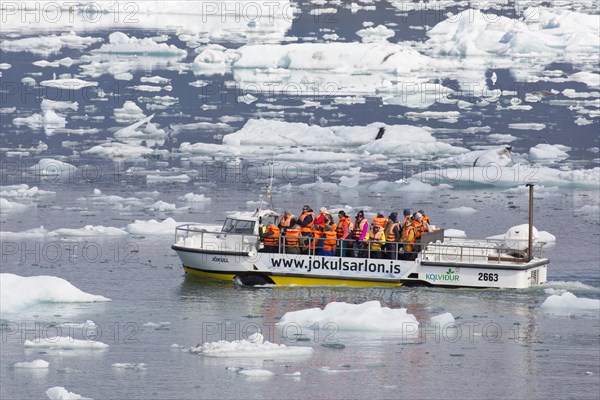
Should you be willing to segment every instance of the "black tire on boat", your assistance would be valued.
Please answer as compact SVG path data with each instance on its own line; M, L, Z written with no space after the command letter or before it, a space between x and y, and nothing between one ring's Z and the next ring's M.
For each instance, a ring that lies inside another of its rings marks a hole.
M275 282L268 276L263 274L255 273L248 273L237 275L234 279L235 282L241 285L246 286L272 285Z

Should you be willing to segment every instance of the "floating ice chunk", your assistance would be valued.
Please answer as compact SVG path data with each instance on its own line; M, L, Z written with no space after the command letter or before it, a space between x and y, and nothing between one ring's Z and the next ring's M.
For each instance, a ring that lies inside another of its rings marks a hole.
M30 229L20 232L0 231L0 238L4 240L13 239L35 239L51 237L57 236L56 232L49 231L42 226L38 228L34 228Z
M274 375L274 373L270 371L262 369L242 369L237 372L241 375L252 377L270 377Z
M401 185L397 185L395 181L394 187L397 192L404 193L422 193L433 192L437 190L436 188L428 183L413 179L409 179L406 184Z
M135 102L131 101L126 101L123 106L123 108L115 108L113 111L116 122L121 123L128 123L142 119L146 117L143 111Z
M85 349L100 350L108 348L109 345L101 342L89 340L81 340L70 337L60 337L37 338L32 340L26 340L24 343L24 347L29 348L40 348L63 349Z
M169 203L162 201L158 201L153 204L146 207L150 210L165 212L166 211L174 211L178 210L177 206L175 204Z
M70 110L77 111L79 104L75 101L72 102L68 101L56 101L44 99L41 104L41 110L54 110L63 111Z
M114 32L109 35L109 43L103 45L98 49L92 51L92 53L100 54L104 53L111 54L124 54L128 56L136 56L140 57L149 56L157 56L182 58L187 55L187 51L178 48L174 45L169 45L165 43L158 43L151 38L145 38L139 39L133 36L130 37L126 34L122 32Z
M96 226L92 225L86 225L85 227L78 229L63 228L55 230L54 233L60 236L67 237L78 237L101 236L120 236L127 235L127 232L122 229L113 227Z
M452 314L448 312L435 316L430 319L431 324L438 324L442 327L449 325L453 325L455 324L455 320Z
M66 119L60 116L50 109L43 110L43 114L34 114L28 117L18 117L13 119L13 124L17 126L25 125L33 129L37 129L44 128L46 134L49 135L53 133L57 129L66 127Z
M560 196L560 188L556 186L549 187L542 185L535 185L534 188L534 198L540 198L555 197ZM518 186L518 187L505 190L502 192L507 194L516 195L528 195L529 191L529 187L522 185Z
M134 363L114 363L113 365L112 363L112 368L139 371L146 371L147 369L147 364L143 363L136 364Z
M352 331L384 331L401 333L408 329L409 324L411 329L418 327L418 322L414 315L406 313L406 308L395 309L391 309L387 307L382 307L380 301L371 301L360 304L350 304L342 302L334 302L327 304L323 310L319 308L314 308L285 313L277 325L283 327L287 324L297 324L303 327L323 326L324 323L334 323L338 329Z
M154 328L157 330L159 330L167 328L171 325L171 322L166 321L162 321L158 323L150 322L143 324L142 327Z
M188 202L197 202L202 203L211 202L211 198L207 197L206 198L204 194L200 194L188 193L183 196L179 197L179 201L180 200Z
M12 40L4 40L0 45L0 49L7 52L31 52L35 54L46 55L59 52L64 47L82 50L93 44L103 40L99 38L87 37L81 37L73 32L65 33L59 36L54 35L42 37L31 37Z
M575 73L569 76L569 79L572 80L584 83L588 86L592 88L600 88L600 74L593 72L585 71Z
M566 152L571 150L571 147L566 146L562 145L555 145L540 143L530 149L529 154L531 160L535 161L562 160L568 158L569 156Z
M56 192L41 190L36 186L30 187L26 184L20 184L18 185L6 185L0 188L0 196L4 197L17 198L29 198L38 196L51 195L57 194Z
M40 82L40 85L54 88L70 90L78 90L87 87L93 87L98 86L98 82L85 81L78 78L67 78L63 79L58 79L48 80Z
M583 312L587 311L596 313L600 312L600 300L596 299L583 298L579 298L570 292L566 292L561 295L557 295L555 294L550 296L542 303L541 308L546 312L564 313L579 312Z
M465 206L461 206L459 207L446 210L449 213L451 213L465 216L470 215L472 215L478 212L480 212L479 211L473 208Z
M46 391L46 395L48 396L49 400L92 400L75 393L69 391L63 387L56 386L51 388Z
M161 222L154 220L145 221L137 220L133 223L130 224L125 228L127 232L132 235L172 235L176 227L182 224L177 222L171 218L168 218Z
M183 174L175 176L153 175L146 175L146 181L149 183L164 183L179 182L183 183L188 182L192 179L188 176L189 175Z
M546 125L542 123L512 123L508 124L508 128L519 130L536 130L536 131L545 129Z
M15 313L38 303L65 303L88 302L100 302L111 301L108 298L83 292L67 281L58 277L46 276L22 277L14 274L2 273L0 276L0 313Z
M5 213L19 212L23 211L28 208L28 205L26 205L11 201L0 197L0 213L4 214Z
M381 41L386 41L391 37L395 36L395 30L390 29L383 25L379 25L376 27L370 27L357 31L356 34L362 38L362 43L371 43Z
M159 76L153 76L151 77L141 77L140 80L141 82L146 83L158 84L159 85L169 84L171 81L170 79Z
M593 120L589 120L583 117L579 117L574 121L576 125L583 126L593 124Z
M154 153L154 150L144 146L127 143L109 142L111 143L104 143L93 147L83 152L85 154L93 154L107 157L116 158L136 159Z
M300 346L291 347L281 344L281 345L265 341L263 336L259 333L255 333L249 336L247 340L238 340L230 342L222 340L217 342L205 343L199 346L190 349L190 352L199 353L205 356L214 357L256 358L267 358L297 356L306 356L312 354L313 349L310 347L298 347Z
M513 141L518 139L518 138L512 135L508 134L491 134L486 137L492 142L501 143L509 143Z
M48 369L49 367L49 362L46 361L41 359L37 359L30 362L17 362L10 365L11 368L20 369Z
M5 63L0 63L0 70L7 70L11 68L11 64Z

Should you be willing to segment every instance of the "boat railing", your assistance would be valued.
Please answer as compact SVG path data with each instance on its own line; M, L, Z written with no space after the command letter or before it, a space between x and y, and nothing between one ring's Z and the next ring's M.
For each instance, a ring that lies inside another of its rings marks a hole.
M328 239L324 237L300 236L288 237L284 235L270 238L277 240L277 244L265 244L258 235L252 234L208 231L200 225L189 224L176 227L175 244L182 247L214 251L227 251L250 252L254 249L261 252L295 255L300 254L316 256L340 256L405 260L414 260L420 252L423 261L438 262L495 262L528 263L526 249L512 249L506 246L505 240L500 239L452 239L444 241L443 232L425 234L416 242L380 241L373 240L361 241L350 239ZM532 252L540 259L543 255L543 242L536 242Z

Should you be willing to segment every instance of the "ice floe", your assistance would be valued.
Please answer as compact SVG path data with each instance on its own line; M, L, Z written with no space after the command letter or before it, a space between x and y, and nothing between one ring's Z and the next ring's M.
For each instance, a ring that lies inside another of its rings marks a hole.
M20 212L26 210L29 206L25 204L17 203L19 202L14 202L4 198L0 197L0 213L5 214L5 213Z
M62 349L73 349L100 350L108 348L109 345L101 342L89 340L83 340L75 339L69 336L63 337L55 336L57 337L39 338L31 340L26 340L24 343L24 347L29 348L39 348Z
M56 35L23 38L12 40L5 40L0 43L0 49L7 52L30 52L41 55L48 55L59 52L64 47L72 49L82 50L95 43L102 41L100 38L86 37L82 37L73 32L65 33L58 36Z
M322 326L327 323L333 323L340 331L382 331L400 333L405 332L408 328L413 329L418 327L418 322L414 315L407 313L405 308L393 309L386 307L382 307L380 301L371 301L360 304L352 304L341 302L332 302L326 305L324 309L314 308L290 312L285 313L277 324L281 329L287 324L297 324L303 327L310 328L316 326Z
M187 56L187 51L180 49L173 45L169 45L165 43L158 43L151 38L143 38L139 39L133 36L129 36L122 32L112 32L109 36L109 43L103 45L98 49L92 51L93 53L102 54L124 54L128 56L145 56L152 55L157 56L181 58Z
M24 277L3 272L0 276L0 311L3 313L15 313L39 303L66 303L89 302L102 302L111 301L108 298L83 292L64 279L51 276L42 276Z
M147 364L143 363L137 363L139 364L131 363L113 363L111 368L126 370L142 371L146 371L147 369Z
M69 392L66 388L58 386L47 389L46 394L49 400L92 400L82 396L73 392Z
M61 228L54 231L55 234L63 237L82 238L92 236L120 236L127 235L127 232L122 229L113 227L96 226L92 225L87 225L82 228Z
M446 212L454 214L462 215L463 216L472 215L478 212L480 212L479 211L471 207L463 206L449 209L447 209Z
M11 368L20 369L48 369L50 364L46 361L41 359L37 359L29 362L16 362L10 365Z
M175 228L183 223L179 223L171 218L168 218L161 222L154 220L145 221L137 220L133 223L130 224L125 228L128 233L132 235L172 235L175 230Z
M210 357L224 357L247 358L268 358L298 356L306 356L312 354L313 350L311 347L289 346L282 344L277 344L265 341L263 335L257 332L252 334L246 339L231 341L231 342L222 340L215 342L208 342L188 350L193 353L198 353Z
M559 314L583 312L592 312L596 314L600 313L600 299L580 298L570 292L566 292L561 294L553 294L544 301L540 307L546 312Z
M442 327L455 324L455 319L454 317L451 313L447 312L442 314L431 317L430 322L432 324L438 324Z
M34 114L28 117L20 117L14 118L12 122L16 126L22 126L24 125L32 129L38 129L43 128L46 134L49 135L53 134L58 129L66 127L66 119L63 117L57 114L51 109L45 109L42 114Z
M77 78L65 78L63 79L59 79L47 80L40 82L41 87L42 86L61 89L72 90L77 90L82 89L88 87L94 87L98 86L98 82L85 81L81 79Z
M570 156L566 152L571 150L571 147L562 145L554 145L542 143L531 148L529 152L529 156L530 160L535 161L557 161L565 159Z
M188 193L183 196L179 197L179 200L186 201L184 202L189 202L204 203L211 202L211 198L207 197L203 194L200 194Z

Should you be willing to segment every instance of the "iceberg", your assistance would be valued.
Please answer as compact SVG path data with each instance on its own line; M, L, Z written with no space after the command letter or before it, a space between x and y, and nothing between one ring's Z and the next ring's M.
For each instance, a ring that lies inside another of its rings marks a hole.
M380 301L370 301L360 304L352 304L341 302L332 302L326 305L324 309L314 308L290 312L285 313L277 325L282 328L289 324L295 324L312 329L315 325L320 326L328 323L335 324L338 329L342 331L379 331L399 333L406 332L409 328L412 330L420 325L414 315L407 313L406 308L394 309L386 307L382 307Z
M208 342L196 347L191 348L189 351L193 353L198 353L210 357L258 358L268 358L298 356L304 356L311 355L314 350L310 347L302 347L298 346L290 347L283 344L277 344L265 341L262 334L257 332L250 335L247 339L231 341L231 342L222 340L215 342Z
M50 276L42 276L24 277L7 273L0 273L0 311L2 314L19 312L38 303L67 303L90 302L105 302L111 300L105 297L84 292L77 288L67 281L61 278Z

